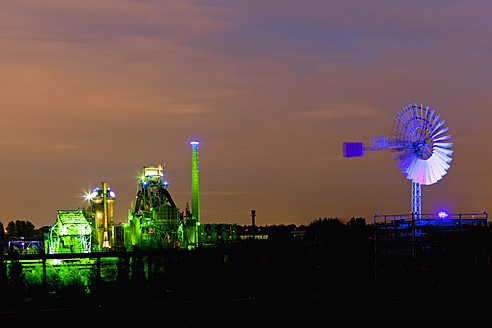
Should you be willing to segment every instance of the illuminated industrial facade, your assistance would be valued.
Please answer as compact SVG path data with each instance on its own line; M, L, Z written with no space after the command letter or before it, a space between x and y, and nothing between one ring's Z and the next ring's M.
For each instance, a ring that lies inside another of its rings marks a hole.
M187 205L184 212L177 207L168 189L168 183L165 177L164 165L150 166L144 166L138 180L136 198L129 209L128 222L115 226L113 219L113 207L116 196L106 182L102 182L102 188L95 188L86 197L90 204L88 208L81 210L77 218L78 229L84 233L82 238L87 247L59 247L63 244L61 241L75 238L64 236L65 231L60 230L68 216L60 212L57 222L52 228L52 232L47 239L47 248L56 253L60 249L66 251L70 249L81 249L85 252L96 251L111 251L123 246L127 249L143 249L194 248L203 242L207 242L206 234L200 225L198 147L199 141L194 140L189 143L192 147L191 184L191 212Z
M168 184L164 177L164 168L162 164L157 166L144 166L140 175L135 204L132 203L129 213L129 224L125 227L125 247L131 248L136 246L142 248L175 248L181 246L183 237L181 213L174 202L167 188Z
M87 253L91 252L91 242L92 230L90 225L83 214L82 210L70 211L63 211L59 210L57 213L57 222L50 228L49 237L46 241L46 245L45 249L48 254L71 253Z
M96 188L85 198L90 202L90 206L86 209L85 216L90 223L92 227L93 245L93 249L99 251L112 249L115 244L114 233L113 208L113 204L116 197L115 193L110 188L106 182L102 182L102 188Z

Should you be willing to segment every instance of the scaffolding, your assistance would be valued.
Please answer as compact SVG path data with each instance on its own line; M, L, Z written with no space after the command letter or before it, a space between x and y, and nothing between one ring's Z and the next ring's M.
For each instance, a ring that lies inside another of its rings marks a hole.
M487 226L487 213L471 214L449 214L441 211L437 214L374 215L374 251L376 264L384 264L387 268L388 262L400 266L405 264L427 266L443 265L446 261L454 261L458 259L473 259L475 263L485 257Z
M57 213L57 221L50 229L46 243L46 251L48 254L71 253L91 253L91 239L92 229L89 223L85 218L82 210L59 210Z

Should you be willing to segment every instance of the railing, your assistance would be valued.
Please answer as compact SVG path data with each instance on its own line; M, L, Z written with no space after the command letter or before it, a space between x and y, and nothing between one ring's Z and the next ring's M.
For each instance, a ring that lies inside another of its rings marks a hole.
M452 213L440 212L437 214L420 214L422 215L411 214L375 215L374 218L374 225L376 229L385 228L401 228L420 227L418 228L427 227L451 227L474 226L480 226L487 227L488 214L486 212L480 213L471 213L473 214L463 213L456 214Z

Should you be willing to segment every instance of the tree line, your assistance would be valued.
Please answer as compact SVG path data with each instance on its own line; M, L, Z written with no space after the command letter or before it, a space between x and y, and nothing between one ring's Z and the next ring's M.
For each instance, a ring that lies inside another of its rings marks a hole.
M6 227L0 221L0 239L5 238L5 233L10 236L16 236L29 237L33 236L35 228L34 224L28 220L18 220L14 221L9 221Z

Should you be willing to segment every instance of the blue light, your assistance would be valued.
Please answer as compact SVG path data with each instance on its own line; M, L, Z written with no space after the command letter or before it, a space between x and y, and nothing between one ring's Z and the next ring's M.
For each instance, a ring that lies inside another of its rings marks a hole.
M443 219L449 216L449 214L444 211L441 211L437 214L439 218Z
M190 141L190 145L198 145L201 143L197 140L192 140L194 141Z
M165 181L164 180L163 185L167 186L169 184L167 183L169 182Z

